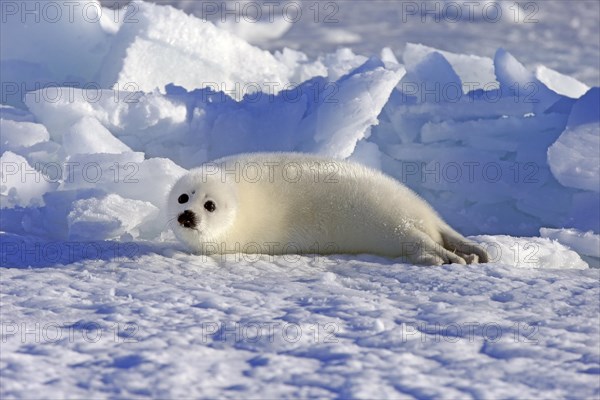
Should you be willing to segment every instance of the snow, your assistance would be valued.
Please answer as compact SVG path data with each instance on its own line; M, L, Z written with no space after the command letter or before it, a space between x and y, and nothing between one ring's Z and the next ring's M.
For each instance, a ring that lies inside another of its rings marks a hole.
M0 119L0 128L3 134L1 143L0 144L2 150L13 150L22 147L29 147L35 144L48 141L49 137L48 131L46 129L43 125L25 121L19 122L8 119Z
M541 65L536 68L535 74L537 79L538 79L548 87L557 93L573 98L578 98L584 95L590 88L586 85L571 77L562 74L543 65Z
M0 44L2 51L2 59L0 65L3 87L2 103L14 105L20 103L25 92L48 86L81 86L93 82L102 66L102 62L110 48L109 34L104 27L108 24L99 21L113 21L118 18L109 10L101 8L97 2L89 0L74 2L33 2L28 4L15 2L2 2L3 17Z
M598 268L600 267L600 236L592 231L582 232L575 229L563 229L541 228L540 233L541 237L553 239L566 246L572 248L580 254L584 260L586 260L589 265Z
M565 186L600 192L600 154L598 150L600 146L600 90L593 88L580 98L574 104L567 124L567 128L558 139L548 150L548 160L552 171L556 178Z
M552 241L544 234L548 231L542 231L542 238L531 237L527 238L514 237L502 235L490 236L484 235L475 237L478 242L485 243L487 249L491 256L491 262L522 268L543 268L547 265L553 265L557 268L572 269L588 269L588 264L579 257L576 252L563 246L562 241ZM580 240L576 240L577 236L571 236L570 243L579 244ZM589 238L585 237L583 238L587 243Z
M461 81L465 83L463 87L465 94L476 88L485 88L488 90L497 85L494 73L494 64L491 58L475 56L476 55L456 54L451 52L443 51L420 44L408 43L403 53L403 60L405 65L409 68L413 68L431 53L436 52L442 55L456 73Z
M86 241L117 239L126 234L132 238L140 234L134 229L145 221L154 217L159 213L158 209L150 203L137 200L125 199L115 194L110 194L101 199L95 198L81 199L74 202L72 211L67 215L69 235L69 240L81 240Z
M521 7L519 18L491 25L481 18L433 24L430 31L411 14L405 24L389 25L404 16L391 13L389 3L340 2L339 19L351 9L362 11L334 26L291 22L280 14L270 22L265 13L257 22L199 19L197 3L180 3L189 13L168 6L137 2L119 10L102 9L97 2L27 3L40 12L21 15L20 3L2 1L0 147L1 370L1 397L131 397L518 398L592 398L600 394L600 138L600 94L597 64L584 62L599 49L583 42L586 54L577 53L570 33L552 52L540 40L514 39L514 32L539 32L526 22L529 9ZM186 253L170 231L175 217L165 213L166 195L174 182L189 169L222 156L255 151L301 151L356 161L388 173L418 192L455 228L488 249L493 260L488 265L419 267L369 255L302 256L234 255L210 257ZM587 8L573 6L571 23L589 40L598 28L590 28ZM505 32L507 49L486 47L497 32ZM562 53L574 57L563 68L556 67ZM540 7L540 16L551 16L557 5ZM508 2L499 4L506 16L515 11ZM535 41L544 50L524 52ZM400 39L398 32L417 32L421 34ZM482 41L464 40L475 31ZM63 18L48 20L59 9Z
M245 18L240 18L236 23L236 19L225 19L217 22L216 26L222 29L229 31L237 37L241 37L249 43L259 45L270 40L278 38L282 36L292 27L292 23L283 18L274 19L272 22ZM260 3L250 3L254 6Z
M113 46L104 61L105 68L101 70L99 82L102 86L128 90L126 86L133 86L136 90L151 91L164 88L167 84L172 83L190 89L200 88L216 84L218 89L232 94L236 100L240 100L248 89L250 93L261 90L260 81L270 84L263 91L273 88L276 93L289 86L291 71L270 53L253 46L236 36L218 28L210 22L189 16L182 11L169 7L164 7L148 4L133 7L131 12L125 16L125 21L113 39ZM185 42L179 38L186 38Z
M96 397L362 397L490 397L594 397L598 389L598 270L554 270L520 269L496 264L466 267L453 265L435 269L395 264L388 260L368 256L319 258L300 257L290 260L265 256L228 262L164 250L165 255L156 254L157 248L137 247L135 262L124 255L133 253L124 244L107 248L78 246L68 242L75 251L72 265L28 269L11 268L3 271L3 395L10 397L44 397L50 385L55 396ZM97 260L76 258L85 251L105 257Z
M115 154L126 152L131 152L131 149L116 138L95 118L88 117L84 117L77 122L63 134L62 142L64 150L67 154L74 154L81 153L85 154L104 153L110 153Z

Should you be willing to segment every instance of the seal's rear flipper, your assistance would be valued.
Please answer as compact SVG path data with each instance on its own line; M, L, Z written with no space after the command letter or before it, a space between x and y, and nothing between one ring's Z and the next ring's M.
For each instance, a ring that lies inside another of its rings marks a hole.
M441 233L445 248L458 254L466 260L468 264L475 263L485 263L489 262L489 255L485 249L478 244L467 239L447 225L441 228Z

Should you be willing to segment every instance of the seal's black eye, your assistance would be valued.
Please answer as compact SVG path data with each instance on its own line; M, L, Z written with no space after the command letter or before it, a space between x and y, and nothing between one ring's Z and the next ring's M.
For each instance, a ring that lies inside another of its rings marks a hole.
M211 212L215 211L216 207L216 204L212 201L209 200L204 203L204 207L207 211Z
M189 200L189 196L187 194L183 194L179 196L178 201L179 204L183 204L188 202Z

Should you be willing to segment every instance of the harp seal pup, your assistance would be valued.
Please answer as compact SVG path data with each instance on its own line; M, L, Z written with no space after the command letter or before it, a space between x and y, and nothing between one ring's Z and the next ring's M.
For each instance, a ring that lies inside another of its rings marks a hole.
M411 190L396 180L378 171L359 164L300 153L250 153L222 158L191 170L174 184L168 196L168 211L174 234L195 253L206 254L246 253L251 254L354 254L367 253L393 258L400 257L415 264L425 265L460 264L488 262L489 256L483 248L468 240L445 223L432 207Z

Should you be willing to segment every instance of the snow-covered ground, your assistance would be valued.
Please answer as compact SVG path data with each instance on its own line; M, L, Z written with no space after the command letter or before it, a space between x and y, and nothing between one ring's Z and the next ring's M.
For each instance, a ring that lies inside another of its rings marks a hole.
M157 398L271 398L294 397L346 398L594 398L598 396L598 326L599 270L531 270L496 264L472 266L417 267L368 256L354 257L240 257L230 261L207 259L169 250L140 247L136 260L80 260L71 264L29 269L4 269L2 275L3 336L2 377L2 398L123 397L151 396Z
M479 2L471 12L456 2L342 2L336 3L172 2L191 14L163 5L135 2L114 11L92 2L18 2L2 0L0 132L0 260L0 394L1 398L126 397L280 398L287 397L366 398L599 398L600 392L600 118L598 2ZM240 254L218 257L191 255L174 239L163 204L170 185L188 169L221 156L251 151L302 151L362 162L396 177L427 199L450 224L487 248L493 258L489 264L427 268L372 256L253 256ZM242 17L218 13L237 6ZM275 17L268 24L269 6Z

